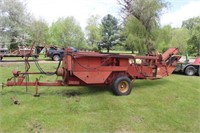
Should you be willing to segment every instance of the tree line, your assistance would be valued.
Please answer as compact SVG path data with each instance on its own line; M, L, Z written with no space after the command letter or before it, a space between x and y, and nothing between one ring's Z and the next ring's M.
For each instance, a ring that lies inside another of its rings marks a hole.
M137 52L141 54L154 50L161 52L165 51L169 47L178 47L183 55L187 53L195 55L200 52L199 50L200 44L200 16L183 21L181 28L174 28L169 25L162 27L160 24L160 17L163 12L163 9L167 8L169 4L163 0L118 0L118 2L121 7L121 12L122 22L110 14L108 14L101 19L100 16L96 15L89 16L86 28L83 30L75 18L71 16L58 19L50 25L44 19L35 19L31 14L27 12L26 4L18 0L0 0L0 43L1 47L6 46L12 49L16 49L20 44L29 45L34 42L38 45L45 45L43 46L54 45L60 47L66 47L71 46L80 49L100 50L105 49L108 53L111 50L130 50L132 53Z

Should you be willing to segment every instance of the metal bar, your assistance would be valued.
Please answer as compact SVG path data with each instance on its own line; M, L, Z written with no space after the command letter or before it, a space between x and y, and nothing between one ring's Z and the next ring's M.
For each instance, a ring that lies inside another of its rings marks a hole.
M62 81L60 80L59 80L55 82L41 82L37 81L33 82L21 82L21 83L13 81L9 81L7 82L6 86L36 86L36 84L39 86L64 86Z

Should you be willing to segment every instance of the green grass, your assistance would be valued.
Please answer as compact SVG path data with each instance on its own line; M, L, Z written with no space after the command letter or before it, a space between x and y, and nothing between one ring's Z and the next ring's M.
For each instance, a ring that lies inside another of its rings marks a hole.
M24 58L20 57L3 57L3 61L12 61L16 60L17 61L22 61L26 59L23 57ZM45 55L44 54L40 54L38 59L41 60L50 60L50 58L49 57L45 57ZM33 57L29 57L29 60L33 60Z
M136 80L133 84L133 90L131 94L127 96L114 96L108 87L39 87L39 91L41 95L39 98L33 97L35 87L29 87L27 93L25 87L7 87L1 90L0 101L0 132L14 132L18 133L27 132L71 132L115 132L119 133L124 132L132 132L136 133L145 132L161 132L172 133L187 132L196 133L200 132L200 78L196 76L189 77L182 75L170 75L172 76L157 80L150 81L146 80ZM0 73L0 82L6 82L7 78L11 78L11 71L16 68L22 71L24 69L22 64L7 65L1 64ZM49 71L55 70L57 64L52 64L44 65L43 63L42 67ZM54 76L44 76L40 78L42 81L53 81L57 78ZM10 98L14 96L20 101L20 105L13 104ZM31 80L35 80L39 75L29 77ZM33 63L31 71L37 71ZM71 96L72 92L76 96Z
M114 50L110 50L109 53L114 53L127 54L132 54L132 52L130 51L124 51ZM103 53L107 53L107 50L102 50Z

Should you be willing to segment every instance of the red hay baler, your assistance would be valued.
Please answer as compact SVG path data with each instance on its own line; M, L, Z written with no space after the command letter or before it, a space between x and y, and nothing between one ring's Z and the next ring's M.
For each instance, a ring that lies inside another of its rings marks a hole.
M27 68L25 72L13 71L13 78L9 79L5 85L8 86L36 86L36 91L35 96L39 96L38 90L38 86L79 86L83 85L87 86L92 85L110 85L114 94L119 95L126 95L130 94L131 90L132 90L131 81L137 79L159 79L163 77L168 76L173 72L180 57L175 54L179 53L177 48L169 48L166 52L161 55L157 55L135 56L131 55L111 54L106 54L95 52L89 52L75 51L71 48L65 49L65 54L62 62L62 66L56 72L57 76L62 76L62 80L58 80L54 82L40 82L38 78L33 82L26 82L24 75L31 74L43 74L39 72L28 72L29 68ZM27 65L28 67L31 65Z

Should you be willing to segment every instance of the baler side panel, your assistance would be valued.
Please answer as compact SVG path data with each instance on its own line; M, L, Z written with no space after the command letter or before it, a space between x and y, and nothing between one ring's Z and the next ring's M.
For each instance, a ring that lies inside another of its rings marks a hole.
M69 59L71 60L70 62L74 62L70 64L74 66L67 67L73 69L68 69L69 74L70 72L70 76L68 79L68 85L73 84L75 84L75 80L77 81L76 83L78 83L80 81L86 84L104 84L113 71L119 72L124 71L125 73L130 65L129 62L129 58L119 58L109 55L105 56L105 54L103 57L98 54L97 54L90 56L85 56L79 55L78 53L71 56L72 58L68 58L68 62L69 64ZM73 77L73 78L69 78L71 77Z
M100 67L101 67L101 62L100 58L88 57L89 58L85 57L77 58L74 57L73 60L73 64L71 64L73 68L73 72L80 71L89 71L93 70L92 71Z
M95 71L93 72L73 72L73 73L76 77L80 79L87 84L103 84L111 73L111 71L102 72L100 71Z
M153 69L147 66L136 65L132 65L134 66L129 67L127 72L133 77L131 78L135 78L144 79L149 77L153 77Z

